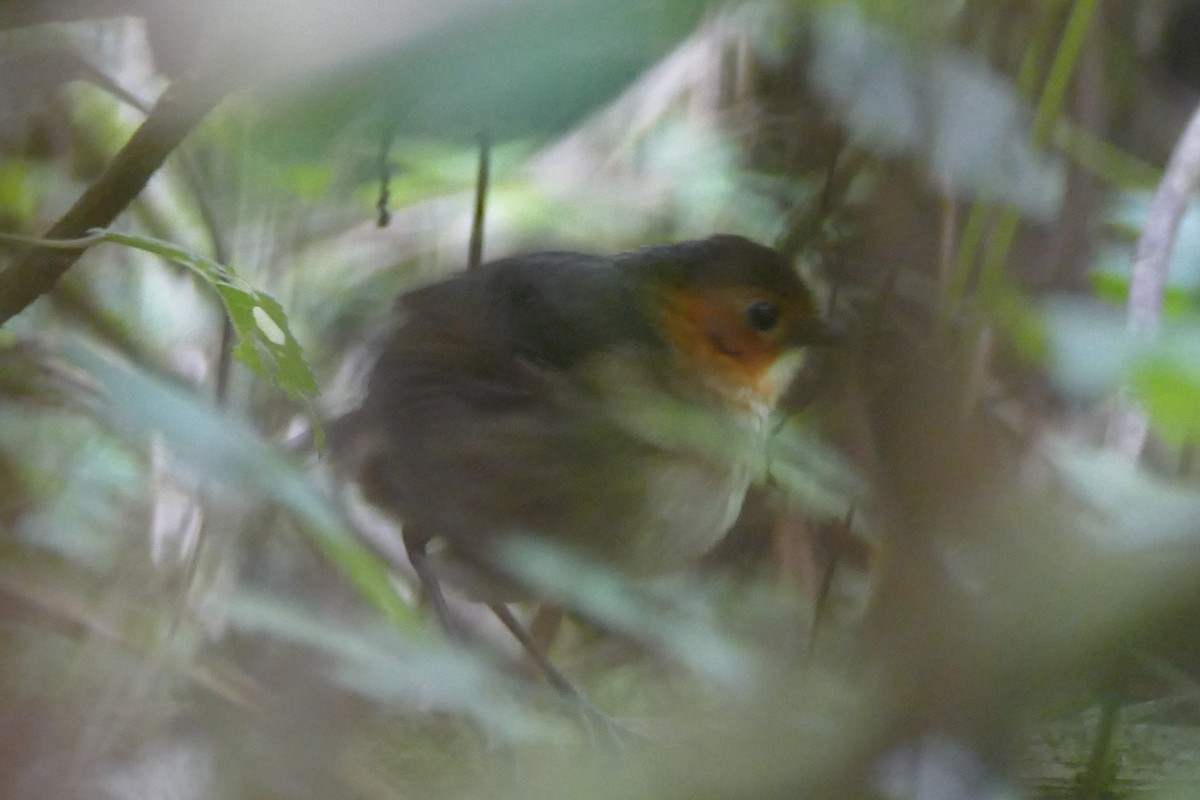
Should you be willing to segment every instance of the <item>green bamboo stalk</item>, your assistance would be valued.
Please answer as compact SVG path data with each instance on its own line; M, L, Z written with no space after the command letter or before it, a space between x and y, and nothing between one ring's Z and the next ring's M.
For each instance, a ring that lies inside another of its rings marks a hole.
M1062 37L1037 106L1032 127L1031 141L1035 148L1045 147L1049 142L1060 114L1069 83L1086 37L1086 33L1098 0L1076 0L1066 23ZM979 283L979 295L985 299L993 292L1014 239L1019 219L1018 210L1007 206L1002 212L989 239Z
M962 236L953 267L951 281L945 294L947 305L943 311L946 318L952 318L964 302L976 261L983 247L983 242L988 227L986 223L992 204L990 198L980 198L973 203ZM1055 6L1049 4L1041 7L1041 13L1029 45L1022 57L1017 76L1017 90L1022 97L1031 97L1042 66L1042 55L1049 47L1058 17Z

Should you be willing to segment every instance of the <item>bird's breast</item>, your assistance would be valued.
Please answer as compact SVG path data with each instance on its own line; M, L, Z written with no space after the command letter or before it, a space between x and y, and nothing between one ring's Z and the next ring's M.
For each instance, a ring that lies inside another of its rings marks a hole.
M747 488L760 470L764 459L768 409L758 403L736 409L726 405L707 404L680 394L645 372L646 360L612 351L590 364L590 386L601 387L599 406L615 434L636 441L640 455L628 464L641 486L639 507L630 516L615 551L634 573L653 574L676 570L700 558L720 541L738 517Z
M638 571L644 574L657 574L680 568L699 559L722 539L737 518L753 474L752 464L745 462L719 466L692 458L664 456L655 459L644 468L645 502L636 527L640 532L632 544L630 556Z

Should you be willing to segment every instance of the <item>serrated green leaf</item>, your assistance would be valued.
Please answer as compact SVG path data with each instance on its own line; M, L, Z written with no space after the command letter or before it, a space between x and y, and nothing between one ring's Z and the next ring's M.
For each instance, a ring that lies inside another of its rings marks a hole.
M237 337L231 355L258 375L272 382L305 407L314 427L314 439L319 449L323 441L323 432L311 401L318 392L318 386L301 348L291 331L285 310L271 295L257 290L239 276L232 268L163 240L99 228L94 234L97 239L124 245L157 255L189 269L213 288L221 299Z

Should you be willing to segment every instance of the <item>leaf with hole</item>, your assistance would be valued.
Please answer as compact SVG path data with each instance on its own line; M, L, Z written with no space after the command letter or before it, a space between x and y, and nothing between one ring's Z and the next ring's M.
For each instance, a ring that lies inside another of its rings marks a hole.
M102 229L94 232L97 239L124 245L157 255L189 269L216 291L224 306L237 337L231 355L256 373L283 389L289 396L303 404L314 426L314 440L319 450L323 442L323 434L312 401L318 392L318 386L301 348L290 329L287 316L281 305L269 294L257 290L244 280L230 267L163 240Z

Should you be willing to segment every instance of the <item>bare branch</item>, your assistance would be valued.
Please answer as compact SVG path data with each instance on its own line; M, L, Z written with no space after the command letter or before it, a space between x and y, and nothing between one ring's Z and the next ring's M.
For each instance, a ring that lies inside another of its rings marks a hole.
M98 178L87 188L74 204L45 234L46 239L79 239L92 229L109 225L141 191L166 158L220 100L224 93L216 81L198 79L174 82L170 84L145 120ZM0 274L0 326L6 322L52 288L81 255L82 250L36 248L28 250Z
M1169 264L1180 224L1191 196L1200 180L1200 107L1197 107L1176 145L1153 199L1137 244L1130 282L1127 327L1133 337L1152 338L1160 328ZM1124 388L1106 434L1108 446L1116 452L1132 460L1139 458L1146 441L1149 425L1147 414Z

